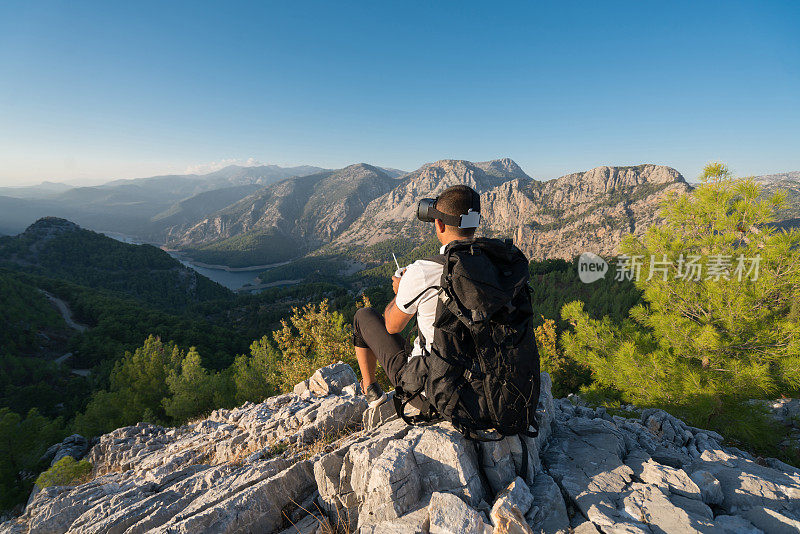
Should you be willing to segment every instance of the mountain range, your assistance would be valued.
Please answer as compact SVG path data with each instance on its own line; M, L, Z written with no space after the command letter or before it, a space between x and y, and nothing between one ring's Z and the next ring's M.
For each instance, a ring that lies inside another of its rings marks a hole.
M135 179L115 180L99 186L64 188L48 182L36 187L0 187L0 233L17 234L42 216L61 216L93 230L116 232L131 235L143 240L162 242L164 229L172 222L165 215L181 210L183 203L195 204L204 203L210 211L220 209L260 188L285 178L315 173L324 170L317 167L305 166L284 168L273 165L246 167L232 165L205 175L169 175ZM203 195L197 203L191 199L198 195Z
M172 227L168 232L167 246L189 251L189 255L202 261L221 262L226 255L239 254L234 261L260 263L283 261L301 254L343 254L362 260L385 260L389 250L402 250L405 244L431 238L431 227L415 219L417 201L424 197L434 197L451 185L466 184L482 194L482 235L512 238L533 260L547 257L569 259L586 250L601 254L612 254L625 233L640 233L655 221L659 200L668 192L686 192L692 188L676 170L664 166L602 167L544 182L532 179L510 158L484 162L443 160L428 164L397 179L392 179L378 168L364 164L353 165L344 169L284 180L266 187L192 225Z
M285 180L264 188L203 219L196 224L169 228L167 236L167 246L187 250L193 258L211 263L219 263L229 257L235 262L239 257L246 262L266 263L283 261L310 251L338 235L356 219L373 199L393 189L397 181L381 169L365 164L356 164L337 171L327 171Z
M668 192L683 193L693 188L677 170L662 165L604 166L546 181L532 179L512 159L504 158L485 162L443 160L426 164L412 173L360 163L336 170L307 166L284 168L272 165L256 167L231 166L206 175L176 175L114 181L100 186L65 189L58 184L47 183L35 188L0 188L0 233L17 233L42 215L57 215L98 231L114 232L181 251L196 261L235 267L276 263L307 255L344 255L361 260L388 260L391 250L407 250L408 242L430 239L431 229L414 218L418 199L435 196L452 184L468 184L482 194L482 235L511 238L532 258L571 258L585 250L605 255L613 254L623 235L640 233L656 222L659 202ZM795 225L799 216L800 171L757 177L767 193L780 189L788 191L788 207L781 212L782 225Z

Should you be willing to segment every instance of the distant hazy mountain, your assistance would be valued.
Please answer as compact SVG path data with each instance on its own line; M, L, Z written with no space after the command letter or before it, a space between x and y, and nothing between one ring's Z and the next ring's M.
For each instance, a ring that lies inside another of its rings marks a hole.
M221 188L201 193L175 203L166 210L153 216L150 220L155 224L161 226L165 229L172 227L186 225L193 223L213 212L217 211L246 197L261 189L262 186L255 184L248 184Z
M272 165L245 167L232 165L205 175L172 175L133 179L115 180L99 186L62 188L59 184L46 183L28 188L0 188L0 232L12 234L20 232L36 220L46 216L62 217L92 229L127 234L145 240L160 241L164 236L165 225L172 225L173 220L159 225L159 215L174 208L174 204L209 191L227 189L219 198L225 199L227 203L211 201L213 194L198 202L209 202L212 211L237 200L235 190L245 196L256 189L228 189L236 186L264 186L288 177L305 175L322 171L318 167L305 166L284 168Z
M397 185L397 181L378 168L365 164L356 164L337 171L327 171L307 176L288 179L269 186L207 217L191 227L176 226L169 231L167 244L189 251L194 259L211 263L223 262L229 265L269 263L285 260L309 251L329 241L350 225L363 211L369 202Z
M159 248L148 245L130 245L79 227L74 223L64 219L51 217L38 220L19 235L0 238L0 267L69 281L92 288L109 290L166 310L179 310L194 302L230 297L231 293L225 288L181 264Z
M100 188L117 188L125 186L137 186L143 188L154 189L184 198L208 190L239 185L267 185L288 177L297 176L304 176L325 170L318 167L309 166L287 167L282 167L275 165L269 165L246 167L235 165L230 165L219 170L203 175L192 174L159 176L144 178L115 180L97 187Z
M0 196L5 196L17 198L46 198L65 191L74 187L67 184L54 182L44 181L39 184L30 186L20 186L0 187Z
M409 173L399 169L384 167L377 167L389 176L393 178L399 178Z

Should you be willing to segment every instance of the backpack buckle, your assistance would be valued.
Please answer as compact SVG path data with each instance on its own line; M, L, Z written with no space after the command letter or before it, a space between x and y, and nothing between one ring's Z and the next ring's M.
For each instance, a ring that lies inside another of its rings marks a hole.
M474 379L478 380L482 380L486 375L481 371L479 366L475 362L471 368L466 370L464 376L468 382Z

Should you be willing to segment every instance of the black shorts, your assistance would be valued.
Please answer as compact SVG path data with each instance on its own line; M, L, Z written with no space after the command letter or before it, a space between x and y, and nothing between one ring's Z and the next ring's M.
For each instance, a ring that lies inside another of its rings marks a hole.
M357 310L354 316L353 330L354 330L353 340L356 347L367 348L371 349L378 361L384 369L391 383L396 386L398 374L405 364L411 351L411 347L405 338L400 333L390 334L386 330L384 317L372 307L366 307Z

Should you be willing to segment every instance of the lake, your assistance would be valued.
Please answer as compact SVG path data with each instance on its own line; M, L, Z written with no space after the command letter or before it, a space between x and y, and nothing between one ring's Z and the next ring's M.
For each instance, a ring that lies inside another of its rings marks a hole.
M199 266L181 257L180 253L173 251L167 251L168 254L179 261L184 265L188 267L231 290L237 290L248 284L255 285L258 283L257 276L263 269L259 268L258 270L250 271L230 271L222 269L218 269Z
M258 281L256 276L268 266L262 266L254 267L253 270L241 270L231 271L224 269L197 265L186 259L178 252L174 251L165 251L172 257L176 259L186 266L229 289L235 291L240 289L247 284L256 285ZM130 244L145 244L145 243L130 236L114 232L102 232L103 234L116 240ZM156 246L160 246L154 243L147 243Z

